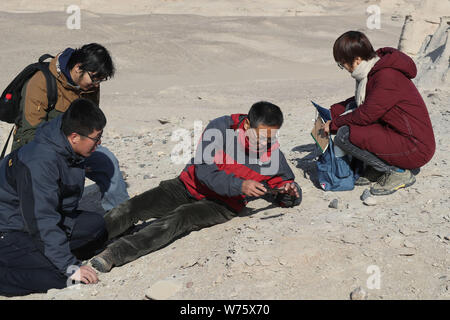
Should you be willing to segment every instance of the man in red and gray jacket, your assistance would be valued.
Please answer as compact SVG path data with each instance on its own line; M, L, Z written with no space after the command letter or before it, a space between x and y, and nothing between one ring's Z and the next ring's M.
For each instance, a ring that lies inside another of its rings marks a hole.
M277 143L277 134L283 122L283 116L280 108L272 103L261 101L252 106L248 115L236 114L215 119L208 124L200 140L195 156L177 178L161 182L159 186L129 200L107 213L105 217L106 227L110 239L123 233L139 220L143 221L153 218L157 219L134 234L122 237L110 245L91 261L93 267L102 272L109 272L113 266L120 266L167 245L178 237L193 231L228 221L239 214L249 201L260 197L277 205L288 207L299 205L301 201L301 189L294 181L294 175Z

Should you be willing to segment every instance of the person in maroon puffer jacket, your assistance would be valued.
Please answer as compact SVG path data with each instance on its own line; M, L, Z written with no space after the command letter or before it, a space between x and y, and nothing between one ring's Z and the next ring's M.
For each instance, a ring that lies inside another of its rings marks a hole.
M405 54L393 48L381 48L375 52L369 40L363 33L355 31L347 31L336 40L333 49L333 55L340 68L345 69L356 79L355 96L344 101L331 106L332 120L324 124L324 132L337 133L334 141L337 146L347 153L364 162L366 166L365 173L355 184L362 185L377 181L370 189L372 195L386 195L411 185L415 182L415 178L410 170L421 167L431 160L435 151L435 140L432 126L426 106L419 92L411 80L416 76L417 70L414 61Z

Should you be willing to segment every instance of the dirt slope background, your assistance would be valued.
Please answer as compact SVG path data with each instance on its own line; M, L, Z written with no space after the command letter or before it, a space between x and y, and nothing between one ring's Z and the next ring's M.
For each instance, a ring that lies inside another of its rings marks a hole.
M170 140L174 131L181 128L193 131L195 121L202 121L204 128L210 119L227 114L247 111L254 102L261 100L271 101L282 108L286 119L280 134L282 148L303 190L303 201L300 207L288 209L269 207L263 200L250 203L246 213L230 222L192 233L157 251L99 277L99 284L58 290L11 299L142 299L158 290L159 285L174 289L165 295L163 290L155 294L168 299L348 299L350 292L359 286L365 290L369 299L450 299L450 220L448 178L450 167L448 89L428 89L421 92L431 115L438 147L435 156L418 174L416 185L389 196L376 198L377 206L365 206L360 199L365 187L357 187L351 192L327 193L317 187L314 158L317 154L309 134L315 114L310 99L327 106L353 95L354 81L348 73L337 68L332 56L332 45L338 36L347 30L359 30L366 33L376 48L397 45L405 16L418 1L374 1L381 7L381 28L370 30L367 26L367 8L372 2L350 1L326 1L320 6L314 1L278 1L272 6L263 1L231 1L219 8L198 0L194 6L192 1L135 1L126 6L117 1L95 1L73 1L81 7L81 30L69 30L65 24L70 15L64 11L69 4L63 1L2 1L0 7L1 65L0 88L5 87L16 73L44 53L57 53L69 46L77 47L90 42L99 42L110 50L117 68L115 79L102 84L100 105L108 117L103 142L119 159L132 196L158 185L160 181L177 176L184 166L171 162L170 153L178 142ZM83 205L91 209L99 206L94 192L85 197ZM0 122L0 140L4 142L11 126ZM338 198L338 209L329 208L329 202ZM159 122L163 117L169 121L166 125Z

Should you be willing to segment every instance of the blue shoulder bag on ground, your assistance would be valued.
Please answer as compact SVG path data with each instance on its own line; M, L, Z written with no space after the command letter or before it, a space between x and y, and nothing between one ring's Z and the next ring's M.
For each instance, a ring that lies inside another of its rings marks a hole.
M336 156L332 139L330 137L329 145L323 154L321 154L316 162L318 181L323 190L328 191L345 191L354 189L355 182L358 177L354 172L350 165L351 161L348 155L345 155L341 157Z

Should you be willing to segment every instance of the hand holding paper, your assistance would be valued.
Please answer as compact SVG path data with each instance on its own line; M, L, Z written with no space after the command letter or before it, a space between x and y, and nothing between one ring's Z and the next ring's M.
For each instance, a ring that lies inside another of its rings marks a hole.
M323 153L327 149L329 142L329 138L328 134L324 132L324 126L326 125L320 116L318 116L314 124L314 126L311 132L311 135L320 149Z
M322 128L325 134L329 135L330 131L330 128L331 120L328 121L322 125Z

